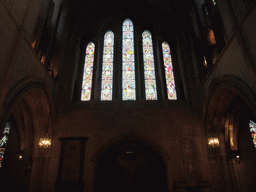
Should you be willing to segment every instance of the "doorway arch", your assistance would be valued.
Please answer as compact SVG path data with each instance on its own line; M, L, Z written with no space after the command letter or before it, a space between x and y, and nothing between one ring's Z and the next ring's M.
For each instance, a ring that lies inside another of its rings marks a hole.
M95 192L104 191L121 191L128 192L159 191L168 191L168 185L165 162L157 150L153 149L150 145L145 145L145 141L134 136L127 136L121 138L118 143L115 139L114 145L113 143L110 148L109 148L99 155L97 155L96 177L95 180Z

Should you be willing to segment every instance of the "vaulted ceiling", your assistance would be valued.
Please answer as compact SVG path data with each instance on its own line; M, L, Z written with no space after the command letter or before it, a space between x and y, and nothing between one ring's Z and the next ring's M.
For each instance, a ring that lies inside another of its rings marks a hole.
M158 25L159 29L154 29L157 30L166 31L166 29L162 29L168 27L167 31L169 31L173 28L181 26L179 25L184 25L187 19L186 14L189 7L194 6L193 1L193 0L176 1L164 0L134 0L126 1L114 0L110 1L100 0L91 1L85 0L73 0L66 4L69 11L70 23L74 26L74 30L83 33L89 29L95 36L97 33L101 33L107 29L114 28L118 26L122 23L124 19L128 17L133 20L134 19L141 21L140 25L152 26L152 22L153 23Z

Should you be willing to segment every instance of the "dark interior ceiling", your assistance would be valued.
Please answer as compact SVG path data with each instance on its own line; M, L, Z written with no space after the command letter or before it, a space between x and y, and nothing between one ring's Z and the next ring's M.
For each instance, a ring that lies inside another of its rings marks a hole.
M186 16L188 8L192 6L187 2L193 2L193 0L176 1L164 0L134 0L126 1L114 0L110 1L100 0L93 1L81 0L71 0L67 5L70 21L74 26L74 30L79 31L80 29L82 34L89 29L92 34L96 35L105 31L120 26L124 19L128 17L133 20L140 21L139 25L152 26L152 23L157 24L159 29L154 29L157 33L157 30L164 31L172 31L173 28L182 26L187 21Z

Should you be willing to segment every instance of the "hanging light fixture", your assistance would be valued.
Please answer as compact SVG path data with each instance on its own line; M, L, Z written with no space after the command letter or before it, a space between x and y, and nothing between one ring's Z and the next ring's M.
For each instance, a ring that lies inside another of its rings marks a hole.
M209 129L209 133L207 137L207 144L209 149L214 150L219 148L220 146L220 142L218 136L215 134L217 130L217 117L215 116L210 119L208 119L209 125L210 126Z
M46 130L45 137L40 138L39 143L39 149L48 150L50 149L51 144L51 140L49 136L47 131Z
M215 134L216 128L213 124L210 124L210 132L207 137L207 144L209 148L210 149L215 150L213 149L218 149L219 147L219 139L217 135Z
M207 143L209 148L212 149L218 149L219 147L219 139L215 134L211 133L207 138Z

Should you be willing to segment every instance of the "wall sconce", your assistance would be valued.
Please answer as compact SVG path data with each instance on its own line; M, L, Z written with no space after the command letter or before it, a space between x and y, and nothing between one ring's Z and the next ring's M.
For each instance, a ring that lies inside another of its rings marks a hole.
M51 140L48 134L48 132L46 132L45 137L40 138L39 143L39 149L48 150L50 149L51 144Z
M219 138L215 135L212 133L207 137L207 144L210 150L211 149L218 149L219 147Z
M241 158L241 154L239 150L233 150L235 151L231 151L230 156L231 159L233 159L238 163L240 163Z

